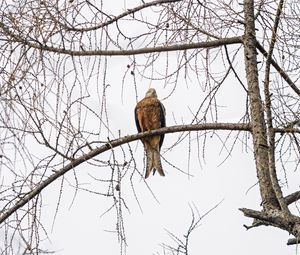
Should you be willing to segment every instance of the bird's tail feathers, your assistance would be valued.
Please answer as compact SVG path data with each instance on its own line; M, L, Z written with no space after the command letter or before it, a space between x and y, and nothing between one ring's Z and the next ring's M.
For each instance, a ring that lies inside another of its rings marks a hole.
M156 169L160 176L165 176L162 166L161 161L160 154L159 150L153 149L155 148L151 148L147 150L146 151L146 171L145 178L148 178L151 173L152 170L153 172L153 176L155 173L156 171Z
M153 168L156 169L160 176L165 176L162 166L161 161L160 154L159 150L153 150ZM155 173L155 170L154 171Z
M145 178L148 178L150 174L153 167L153 152L152 154L151 150L146 150L146 171Z

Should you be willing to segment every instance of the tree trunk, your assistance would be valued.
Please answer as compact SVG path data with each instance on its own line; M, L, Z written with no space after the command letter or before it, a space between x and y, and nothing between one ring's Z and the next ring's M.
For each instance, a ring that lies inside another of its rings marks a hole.
M268 147L269 149L266 131L266 123L264 119L264 113L263 104L261 99L259 86L256 53L256 43L254 17L254 5L253 0L245 0L244 3L245 27L244 42L244 50L246 75L248 86L248 91L250 102L250 107L252 132L254 147L254 153L261 196L264 209L278 208L279 204L272 186L269 170Z

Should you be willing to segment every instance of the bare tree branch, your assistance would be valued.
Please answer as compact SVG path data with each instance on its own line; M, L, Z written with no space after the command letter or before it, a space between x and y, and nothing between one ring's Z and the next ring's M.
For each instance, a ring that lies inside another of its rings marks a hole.
M90 159L104 152L112 149L119 146L142 138L148 136L170 133L186 131L214 130L223 130L246 131L250 131L250 126L247 124L223 123L212 123L214 124L209 124L187 125L168 127L155 130L147 132L140 133L133 135L127 136L108 142L100 147L92 150L88 153L80 157L75 159L66 165L62 168L54 172L50 177L43 181L41 183L28 193L26 194L10 208L6 210L1 212L0 217L0 224L4 222L7 218L17 210L26 204L37 195L45 188L50 184L57 179L62 176L70 170L76 167Z
M300 191L297 191L285 197L284 198L286 204L288 205L295 202L300 199Z
M183 0L156 0L156 1L145 3L144 3L141 5L128 10L123 13L111 18L106 22L104 22L98 25L86 28L70 27L66 25L63 25L67 31L71 31L86 32L99 29L109 25L129 15L135 14L134 13L149 7L157 5L170 3L179 2Z
M245 208L240 208L239 210L243 212L246 217L248 217L256 219L260 221L265 225L269 225L280 228L287 231L291 234L295 236L299 236L299 230L300 218L292 215L290 214L288 215L284 212L277 210L270 210L267 212L262 212Z
M123 209L129 210L126 204L131 199L122 192L124 185L130 185L133 196L141 209L137 187L135 181L142 178L142 168L137 159L142 152L135 153L128 143L152 135L181 132L163 152L170 153L166 161L177 170L182 168L170 158L177 146L186 145L186 162L181 160L179 164L187 164L188 171L195 167L195 162L202 166L207 157L207 149L214 137L220 144L220 153L230 157L240 141L244 150L254 152L258 180L263 208L262 212L242 208L246 215L254 219L253 224L247 229L263 225L268 225L283 229L294 235L295 239L288 242L298 242L300 230L299 218L289 212L288 205L300 199L299 190L283 198L281 188L294 191L288 181L300 167L299 88L296 84L300 79L299 32L294 28L300 26L293 1L277 1L264 1L244 0L244 4L237 1L160 0L138 1L133 7L128 0L112 5L109 0L66 1L58 0L28 1L17 1L3 0L0 4L0 177L0 223L6 240L0 246L8 255L25 252L42 252L48 229L42 216L46 201L40 192L61 177L61 183L56 204L55 215L61 210L62 197L68 190L66 184L74 190L73 203L78 192L103 196L112 203L106 211L115 215L115 224L122 253L127 239L125 235L126 226L123 222ZM162 94L166 103L178 98L186 106L172 112L173 119L168 119L173 126L145 133L124 136L123 127L115 110L116 96L119 91L122 99L128 96L137 101L148 85L155 84ZM83 164L107 171L86 172L75 168ZM221 123L230 118L233 110L238 123ZM189 233L197 226L196 217L190 226ZM258 78L264 76L264 94ZM13 246L20 241L23 246L17 251ZM204 123L195 125L178 125L177 123ZM261 63L257 59L257 52L263 54ZM83 187L86 176L92 182ZM143 182L154 197L149 183ZM188 245L183 242L179 242L180 248ZM220 130L227 130L225 136ZM107 56L126 56L113 58ZM232 109L238 104L238 109ZM246 71L241 70L245 65Z
M296 238L290 238L289 240L288 238L287 245L298 245L300 243L300 239Z
M279 205L271 181L268 164L269 164L268 153L268 147L266 129L266 125L264 117L264 112L262 99L260 93L260 89L258 79L258 73L256 53L256 47L254 13L254 5L253 0L245 0L244 3L245 27L244 46L244 50L246 67L246 71L250 104L251 118L252 130L256 168L259 182L260 191L264 208L277 208Z
M278 72L281 76L288 84L299 97L300 95L300 90L296 85L289 77L285 71L281 68L273 58L271 58L270 61L272 65ZM261 44L257 41L256 42L256 46L259 51L267 58L268 54L267 52Z
M4 222L8 217L18 209L23 206L42 191L45 188L50 184L57 179L62 176L70 170L76 167L90 159L102 153L111 149L133 141L138 140L144 137L149 136L171 133L189 131L214 130L221 130L244 131L251 131L251 128L249 124L225 123L208 123L206 124L183 125L167 127L147 132L140 133L133 135L127 136L114 140L108 142L100 147L93 149L88 153L75 159L68 164L62 168L58 170L48 178L42 182L30 192L26 194L11 208L1 212L0 217L0 224ZM285 132L281 129L277 129L278 132ZM295 130L299 132L300 130Z
M283 6L283 0L281 0L278 5L276 16L274 23L274 28L273 26L271 40L266 62L265 72L264 87L265 102L266 112L267 129L268 145L269 169L271 180L272 185L278 201L282 210L286 211L286 213L290 213L288 207L285 202L281 189L280 185L279 185L276 171L275 160L275 133L273 127L272 105L271 101L270 84L270 69L271 61L276 40L278 26Z
M50 52L63 54L73 56L129 56L143 54L158 52L162 52L179 51L193 49L200 49L213 48L225 45L237 44L241 44L243 40L241 36L235 37L218 39L218 40L204 42L192 43L173 45L167 46L169 45L153 47L128 50L71 50L60 48L53 47L37 43L33 43L17 36L13 35L14 42L21 43L35 49L37 49ZM1 21L0 24L1 27Z

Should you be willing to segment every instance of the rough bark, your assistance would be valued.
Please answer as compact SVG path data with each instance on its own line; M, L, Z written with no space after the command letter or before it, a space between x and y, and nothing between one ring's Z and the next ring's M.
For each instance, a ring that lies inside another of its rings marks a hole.
M244 50L246 75L248 86L248 91L250 102L251 123L254 147L254 153L257 173L262 201L263 209L278 208L279 204L272 186L269 170L268 144L266 130L266 124L264 118L264 111L260 91L258 79L258 74L256 52L256 42L254 16L254 3L250 0L245 0L244 3L245 27L244 42Z
M280 185L279 185L276 171L275 158L275 134L273 124L273 119L271 98L272 96L270 92L270 77L271 61L274 48L276 41L276 35L279 23L281 13L283 5L283 0L281 0L278 6L275 20L273 28L271 40L269 50L267 55L265 72L264 87L265 103L265 107L267 122L267 130L269 150L268 152L269 158L269 171L272 184L277 199L280 205L281 210L283 210L288 213L290 212L287 205L285 202Z
M251 125L254 147L254 153L257 173L261 196L262 200L263 210L259 211L244 208L240 209L245 216L253 218L254 221L250 227L246 226L247 229L263 225L273 226L285 230L297 238L289 240L289 244L296 243L300 240L300 218L290 213L288 207L289 204L299 199L299 192L294 193L284 198L282 194L281 188L278 183L275 166L275 157L274 153L275 147L274 140L275 134L278 130L272 126L271 99L271 95L269 92L269 77L267 74L264 81L265 85L266 113L267 124L264 117L264 108L260 93L256 56L256 50L255 46L257 43L255 36L254 9L254 1L250 0L245 0L244 3L245 26L244 45L245 61L247 77L249 99L250 101ZM274 29L270 49L267 56L267 63L266 72L270 71L271 58L272 54L272 47L274 47L276 33L276 29ZM277 26L279 21L280 10L284 1L281 1L279 7L276 18L274 28Z

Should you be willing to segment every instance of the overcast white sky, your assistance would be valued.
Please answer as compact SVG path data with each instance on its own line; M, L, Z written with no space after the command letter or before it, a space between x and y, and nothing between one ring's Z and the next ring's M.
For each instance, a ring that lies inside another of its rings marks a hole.
M270 227L259 227L246 231L242 224L250 225L252 221L244 216L238 209L244 207L258 210L260 201L253 156L251 149L251 139L248 139L249 147L247 152L239 140L228 159L222 163L228 155L217 136L207 139L205 163L202 158L200 165L196 151L197 140L193 139L189 170L191 178L162 161L166 177L150 176L146 181L153 193L149 191L144 181L134 177L134 193L127 177L121 184L121 193L129 209L123 208L123 213L128 254L164 254L161 243L177 246L168 235L167 229L183 241L192 219L190 205L203 215L220 202L219 206L204 217L199 226L191 235L189 248L190 254L222 254L239 255L268 254L277 255L297 253L297 246L287 246L286 242L289 237L286 232ZM42 213L46 228L50 229L54 220L53 230L49 232L48 248L62 255L87 254L120 254L120 249L116 232L116 214L114 209L102 216L100 216L112 206L112 199L80 191L72 204L75 189L69 184L74 184L73 172L65 175L64 188L56 217L56 203L59 199L61 182L57 181L44 190L42 194L44 205ZM122 80L128 64L128 57L109 58L107 80L110 85L107 91L107 106L111 130L117 138L119 129L122 136L136 133L133 111L136 103L135 89L132 76L128 75L125 80L122 94ZM168 126L177 124L189 124L193 116L188 108L195 110L205 95L193 78L186 82L180 75L176 91L162 102L165 106ZM219 121L224 122L238 122L244 113L245 101L245 93L232 77L223 85L222 98L218 97L219 101ZM188 172L188 139L164 154L164 149L170 147L177 139L180 133L166 135L162 151L165 158L170 162L184 171ZM100 182L93 181L90 175L100 178L109 174L110 169L96 168L84 163L75 169L79 182L82 187L104 192ZM166 98L173 89L172 83L165 86L164 81L151 81L137 76L137 92L140 101L149 87L155 88L160 99ZM131 146L139 169L143 170L143 148L141 142L133 142ZM96 93L91 93L90 105L96 112L101 104ZM89 118L86 122L97 133L99 122ZM242 55L237 70L244 72ZM136 1L126 0L126 7L132 7ZM109 152L97 157L101 160L107 160ZM290 186L291 190L296 189L298 185L291 180ZM225 138L228 133L221 130L220 137ZM96 84L90 86L91 92L96 91ZM299 180L299 173L295 172L293 178ZM122 160L120 149L116 150ZM143 56L139 56L136 61L141 61ZM162 54L162 64L165 59Z
M155 195L158 201L156 201L142 180L135 180L134 186L142 211L140 209L132 191L130 183L125 181L121 185L121 192L130 210L123 210L125 230L128 245L126 254L164 254L160 244L176 245L168 235L167 230L183 239L192 219L190 205L196 206L201 216L221 201L220 205L206 216L191 236L190 245L190 254L271 254L275 255L288 254L296 254L296 246L289 247L285 244L289 237L287 233L271 227L260 227L246 231L242 224L250 225L252 220L245 218L238 208L246 207L259 210L260 199L257 185L252 187L257 182L253 156L250 147L247 153L239 141L230 156L224 163L219 165L227 155L226 150L220 153L222 145L216 137L207 140L206 162L201 161L202 167L199 166L196 150L192 151L190 166L190 173L194 176L189 178L163 161L166 177L150 176L147 183ZM74 191L65 184L65 188L53 231L50 235L51 245L60 254L68 255L75 254L119 254L120 250L115 232L116 224L116 215L114 210L100 217L112 204L111 200L83 192L78 192L73 206L69 208ZM120 129L123 135L136 133L133 112L135 106L134 91L131 80L126 81L122 104L120 89L122 76L112 75L109 79L111 86L108 92L112 99L108 101L111 127L115 134ZM163 101L166 108L168 125L174 125L172 114L179 120L184 120L191 116L187 106L192 107L198 103L198 86L190 82L188 87L183 84L171 97ZM240 96L235 87L236 81L232 80L232 84L228 81L227 89L224 93L227 98L224 102L224 122L238 121L240 116L237 112L244 107L242 90ZM183 170L187 171L188 146L186 141L164 155L170 162ZM84 165L75 169L81 183L86 183L86 187L101 190L97 183L93 183L88 175L99 176L109 169L99 169ZM58 198L60 183L56 183L45 190L43 197L49 204L50 210L43 213L52 223L54 212L53 205ZM131 145L134 150L138 167L143 168L143 148L141 142L135 142ZM127 60L112 60L113 74L125 72ZM157 90L159 98L163 98L169 93L168 88L163 88L162 82L154 82L150 85ZM138 83L138 92L139 100L143 97L150 83L141 79ZM164 148L168 148L177 138L180 134L168 134L165 138ZM228 132L219 132L220 136L225 137ZM72 179L72 173L68 173L66 177ZM100 155L98 159L105 159L108 157ZM248 143L251 147L251 138Z

